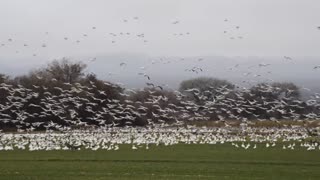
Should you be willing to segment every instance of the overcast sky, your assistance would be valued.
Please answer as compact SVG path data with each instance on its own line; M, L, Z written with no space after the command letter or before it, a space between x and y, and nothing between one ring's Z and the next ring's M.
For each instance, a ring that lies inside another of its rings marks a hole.
M259 57L257 61L262 61L267 62L268 57L278 57L289 56L294 59L308 61L308 57L316 58L320 56L320 30L316 27L320 26L320 0L156 0L35 0L0 0L0 71L13 74L26 71L32 67L40 66L53 59L64 57L87 61L96 57L103 57L99 61L99 67L112 63L119 64L104 57L120 57L119 61L127 61L132 57L133 62L137 57L147 59L173 57L236 57ZM92 71L99 70L91 67Z
M277 55L306 56L320 56L320 33L317 28L320 24L320 1L316 0L203 0L133 0L44 0L0 0L0 43L9 44L9 48L1 48L1 56L26 56L33 53L49 57L84 54L89 55L99 53L127 52L142 53L150 55L177 55L181 56L192 55L247 55L269 56ZM134 34L144 33L148 43L143 43ZM109 33L119 34L120 32L133 34L123 37L111 37ZM191 35L174 36L173 33L187 33ZM230 37L237 37L244 36L242 40L231 40ZM23 48L24 43L30 44L30 48ZM43 43L47 43L47 48L40 48ZM78 46L74 43L77 39L81 41ZM69 37L68 42L64 41L63 37ZM14 54L16 50L21 51L19 55ZM13 39L12 43L7 43L9 38ZM82 37L84 33L88 34L87 38ZM171 24L175 21L179 21L179 24ZM110 43L114 39L116 43ZM133 19L138 16L138 20ZM228 18L228 22L223 21ZM96 27L95 31L91 27ZM236 26L240 27L237 31ZM46 37L45 32L49 33Z

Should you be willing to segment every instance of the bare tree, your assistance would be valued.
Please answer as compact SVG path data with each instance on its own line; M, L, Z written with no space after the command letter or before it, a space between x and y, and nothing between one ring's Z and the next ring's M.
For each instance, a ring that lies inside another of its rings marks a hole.
M9 77L7 75L3 74L0 73L0 83L4 83L8 81Z
M198 98L201 97L205 100L213 100L216 95L222 93L220 92L228 90L232 90L236 87L233 84L226 80L208 77L199 77L181 82L179 90L181 93L185 94L190 97L197 102L203 101ZM190 92L191 89L194 89L195 91Z
M72 62L69 60L65 58L63 58L63 59L59 61L57 60L52 61L50 64L48 64L45 70L46 73L50 76L58 81L59 81L72 84L73 83L79 81L80 78L84 76L84 71L87 66L84 64L80 62Z

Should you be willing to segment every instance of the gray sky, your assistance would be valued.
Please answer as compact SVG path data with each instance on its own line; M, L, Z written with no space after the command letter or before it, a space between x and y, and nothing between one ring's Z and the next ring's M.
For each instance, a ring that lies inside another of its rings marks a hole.
M1 47L1 56L8 57L24 57L37 52L40 56L53 58L61 56L103 54L119 52L126 52L141 53L151 55L175 55L180 56L197 55L207 55L274 56L278 55L305 56L320 56L320 31L315 27L320 26L320 1L316 0L203 0L137 0L133 1L129 0L48 0L0 0L0 42L9 45L5 48ZM132 35L112 37L108 33L132 33ZM237 37L243 35L243 40L230 40L230 37ZM185 33L190 32L189 36L185 35L176 37L174 33ZM146 38L138 38L134 35L144 33ZM40 48L43 43L47 44L47 48ZM29 48L23 48L24 43L28 44ZM88 38L82 37L84 33L88 34ZM69 37L68 41L64 41L63 37ZM10 38L14 40L10 43L6 40ZM142 39L146 39L149 43L143 43ZM81 40L77 46L75 40ZM171 23L179 20L178 24ZM241 26L237 31L236 26ZM15 54L16 49L20 54ZM133 20L136 16L139 20ZM110 43L114 39L116 43ZM228 18L228 22L223 21ZM127 23L122 21L127 19ZM91 29L96 26L96 30ZM228 31L225 35L223 31Z
M231 57L238 63L246 62L249 56L250 61L256 57L256 64L262 61L268 63L268 59L277 59L282 62L280 57L289 56L298 61L308 61L312 62L306 69L313 67L317 62L316 58L320 56L320 32L317 28L320 24L320 0L162 0L60 0L0 0L0 72L4 72L14 74L28 71L30 68L40 66L55 58L68 57L77 60L87 61L97 56L97 63L89 66L90 70L99 72L99 76L109 78L103 68L114 71L114 67L121 61L137 66L137 70L126 66L126 77L132 77L129 72L136 73L148 60L169 59L210 57L210 61L219 57ZM170 65L170 76L174 75L184 77L185 73L172 73L182 68L180 63ZM159 70L157 65L153 71ZM222 74L228 72L222 70Z

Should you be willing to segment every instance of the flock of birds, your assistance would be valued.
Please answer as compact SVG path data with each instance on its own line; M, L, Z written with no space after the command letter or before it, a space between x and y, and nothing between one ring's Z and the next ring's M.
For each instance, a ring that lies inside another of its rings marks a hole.
M222 144L227 143L237 148L250 149L263 148L273 148L280 145L283 150L292 150L299 147L309 150L320 150L319 122L315 127L308 127L309 123L320 121L320 94L315 93L310 100L304 101L285 96L279 99L271 99L264 94L275 94L279 89L267 84L259 87L258 96L249 89L244 87L235 90L226 86L212 87L203 92L196 88L187 89L182 92L174 91L173 95L168 94L163 86L151 82L151 76L146 73L139 73L147 80L146 84L149 88L142 91L148 96L141 100L139 99L141 91L127 89L124 93L120 93L120 100L109 96L108 92L97 89L97 84L91 81L88 87L79 83L71 84L65 83L63 88L58 86L52 88L34 85L31 89L21 85L15 86L4 83L0 84L0 123L2 127L14 127L18 133L5 133L0 131L0 150L26 149L31 151L38 150L74 150L87 149L96 150L100 149L117 150L124 144L130 144L134 150L162 145L167 146L181 143L190 144ZM269 128L263 127L255 128L252 119L259 121L271 121L280 125L282 119L303 122L301 126L290 125L283 127L275 127ZM147 44L146 33L135 34L128 32L108 33L112 39L110 43L117 43L116 38L130 36L135 36ZM208 121L213 119L223 123L222 127L199 127L186 125L191 122ZM197 74L206 70L201 67L195 66L184 70ZM235 127L227 120L233 119L242 123L239 127ZM190 32L173 33L174 36L190 36ZM245 38L240 33L239 35L228 37L233 40ZM261 63L256 66L262 68L270 66L270 64ZM14 43L14 38L8 38L7 44ZM121 62L119 67L123 68L127 66L126 62ZM234 31L239 32L241 26L235 26ZM40 48L45 48L49 45L43 42ZM284 56L285 60L292 61L292 57ZM320 65L314 65L313 70L320 69ZM63 41L70 41L70 37L63 37ZM28 43L22 43L22 47L30 47ZM292 94L292 89L287 89L285 93ZM147 127L136 127L141 122ZM105 86L115 86L106 81ZM138 21L140 17L134 17L132 21ZM171 24L176 25L181 22L177 20ZM79 44L81 40L76 38L75 43ZM87 38L89 34L83 34L83 38ZM249 77L250 72L242 74ZM52 85L54 86L56 82L53 78ZM236 68L240 65L235 65L231 70ZM38 134L37 130L45 130ZM130 20L124 19L123 24ZM162 60L161 63L171 63ZM98 27L91 27L93 31ZM202 57L196 61L203 61ZM89 61L94 62L96 57ZM228 34L227 29L223 34ZM5 42L0 46L6 46ZM229 19L225 19L226 24ZM49 35L49 31L44 34Z
M89 85L85 86L78 83L73 84L64 83L64 87L55 86L56 80L53 79L51 84L53 87L38 86L34 85L30 88L26 88L21 85L15 86L4 83L0 84L1 99L0 108L0 123L5 124L21 127L21 131L25 129L37 127L52 127L58 130L60 125L72 126L77 125L88 126L92 125L107 126L119 124L124 125L132 125L137 121L141 119L147 120L149 125L153 125L154 122L163 123L180 124L185 121L202 120L219 120L228 123L224 120L236 120L243 121L254 120L265 121L270 120L276 122L283 119L302 121L307 120L310 122L320 119L320 93L315 93L309 100L303 101L289 95L294 93L294 90L286 89L283 93L280 88L265 84L258 86L255 92L250 89L244 87L236 90L231 87L224 86L218 87L209 87L208 90L202 91L196 88L191 88L181 91L170 92L156 87L149 88L142 90L136 90L128 89L119 94L121 98L111 97L106 90L99 90L96 83L90 81ZM117 85L105 82L104 86L109 86L118 87ZM284 96L277 99L269 96L273 95Z
M258 92L263 94L258 97L248 89L236 90L223 86L202 92L196 88L187 89L183 92L175 91L173 95L166 94L164 90L158 90L153 88L143 90L147 97L140 99L141 91L127 90L121 94L121 100L108 97L108 92L97 89L95 82L90 82L90 86L84 86L79 83L72 85L65 82L64 87L53 87L50 91L48 87L33 85L32 89L26 88L21 85L17 87L4 83L0 84L1 99L0 110L0 122L2 127L15 127L18 133L0 133L0 150L26 149L31 150L55 150L90 149L95 150L99 149L116 150L123 144L131 144L133 149L144 147L148 149L150 145L172 145L180 143L193 144L214 144L227 142L237 148L242 148L273 147L278 143L285 149L294 149L297 142L309 150L319 149L320 137L319 121L320 117L320 94L315 94L314 98L305 102L290 97L268 100L268 96L264 97L263 93L272 93L278 89L268 85L261 86ZM222 123L222 127L210 127L200 128L187 123L208 121L214 118L218 123ZM270 128L260 127L256 128L253 119L259 122L271 121L279 124L279 126ZM289 125L281 126L282 119L300 122L301 126ZM146 121L144 129L136 126L140 121ZM233 125L230 119L242 123L238 126ZM117 86L110 83L105 82L106 86ZM313 122L319 123L315 126L308 126ZM306 113L302 111L307 108L312 110ZM45 133L40 133L36 131L41 130ZM197 104L194 100L202 102ZM290 145L283 142L290 142Z
M15 53L19 53L23 49L16 49L19 48L29 48L34 51L31 56L37 56L41 50L37 48L47 48L51 44L48 42L41 42L37 43L38 45L26 43L27 40L23 41L17 39L16 41L14 37L9 37L0 43L0 48L6 46L15 48ZM111 44L115 44L118 40L129 37L135 37L139 39L144 43L150 42L146 37L146 33L140 32L141 33L135 32L126 32L105 32L103 37L100 38L104 40L107 36L111 43ZM227 19L222 20L227 24L228 24L223 31L227 38L231 40L236 40L236 39L240 40L244 38L244 35L240 31L241 29L239 25L233 24L231 20ZM96 26L92 26L87 29L92 30L88 33L80 33L81 35L76 38L65 36L61 36L61 40L73 42L76 45L78 45L92 34L95 35L95 31L99 28ZM136 16L129 18L120 20L124 23L138 22L142 19ZM173 36L190 36L192 32L180 32L172 33ZM179 20L171 21L171 25L179 26L182 22ZM47 36L50 36L50 32L47 31L43 33ZM287 56L283 56L287 60L292 60L292 58ZM91 59L87 61L94 62L96 58ZM42 41L47 41L47 38ZM319 27L316 28L319 29Z
M146 37L146 33L140 32L127 32L121 31L123 32L105 32L102 38L100 39L105 39L107 38L110 42L111 44L115 44L119 41L130 38L132 39L137 38L142 42L144 43L148 43L149 41ZM0 48L3 47L26 48L30 48L30 50L35 50L36 48L36 52L32 53L31 52L32 56L38 56L37 52L40 52L38 48L46 48L50 46L50 43L46 42L38 43L38 45L34 45L27 43L24 42L20 40L15 40L15 38L11 37L7 39L0 43ZM80 44L92 35L94 36L96 35L94 31L95 31L99 28L95 26L93 26L89 28L89 33L83 33L76 38L71 37L67 36L63 36L62 35L61 40L70 42L75 45L79 45ZM141 21L139 17L136 16L129 19L124 19L120 22L127 24ZM189 32L179 32L177 33L172 33L173 36L188 36L192 34ZM171 25L176 25L180 23L180 22L181 21L178 20L171 22ZM18 54L23 49L15 49L14 52ZM50 36L50 32L47 31L43 33L47 36ZM95 58L92 59L88 62L92 61L91 62L95 60ZM42 41L48 41L47 37L46 39Z
M194 127L164 128L159 126L151 128L113 128L107 129L103 128L96 130L86 130L79 131L77 130L61 132L47 131L46 133L10 134L0 134L0 150L7 151L19 149L33 151L43 150L47 151L54 150L81 150L85 149L94 150L106 150L117 151L124 145L129 146L133 150L145 149L148 150L160 146L170 146L178 144L208 144L213 145L222 144L226 144L235 148L244 149L244 150L262 148L289 150L302 149L310 151L320 150L320 141L307 140L309 136L306 130L300 127L279 129L275 128L256 128L244 127L240 129L231 127L217 128L198 128Z

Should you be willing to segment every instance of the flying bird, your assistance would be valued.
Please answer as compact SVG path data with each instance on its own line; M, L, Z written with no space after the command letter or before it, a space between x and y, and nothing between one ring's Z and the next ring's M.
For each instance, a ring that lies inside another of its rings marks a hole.
M91 59L90 62L92 62L96 61L97 58L95 57Z
M284 56L284 59L288 60L292 60L292 58L287 56Z
M179 22L180 21L176 21L172 22L172 24L178 24Z
M145 77L149 80L150 80L150 76L149 76L146 74L144 74L144 78Z
M160 88L158 89L163 90L163 87L159 85L155 87Z
M151 86L154 87L156 86L152 83L146 83L147 86Z
M261 63L257 66L262 67L266 67L271 65L272 64Z
M320 65L316 65L318 66L314 66L313 70L314 69L317 70L315 69L320 69Z

